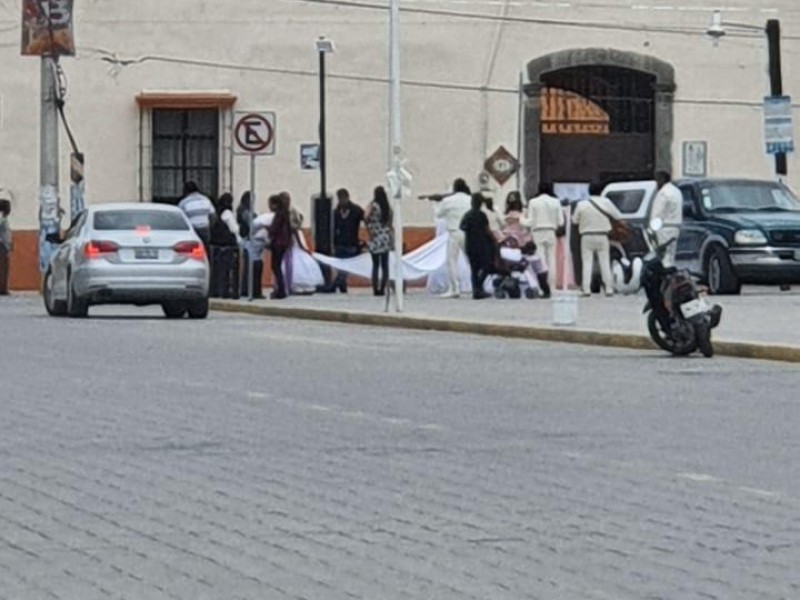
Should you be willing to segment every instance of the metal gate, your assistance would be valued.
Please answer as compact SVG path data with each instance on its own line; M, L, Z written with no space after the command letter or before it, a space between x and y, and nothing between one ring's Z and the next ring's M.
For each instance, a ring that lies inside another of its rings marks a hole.
M556 71L542 75L543 88L540 95L541 111L541 180L548 182L606 182L652 178L655 164L655 76L630 69L605 66L583 66Z

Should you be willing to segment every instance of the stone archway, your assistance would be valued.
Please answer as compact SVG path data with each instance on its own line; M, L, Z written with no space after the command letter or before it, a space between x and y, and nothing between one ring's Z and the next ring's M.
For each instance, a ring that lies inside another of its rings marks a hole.
M674 69L670 64L651 56L611 49L588 48L560 51L530 61L527 66L528 83L525 87L524 154L525 193L529 197L534 196L542 176L541 167L542 153L542 105L540 97L547 85L547 80L554 74L582 68L609 68L624 72L635 72L652 81L652 165L655 170L672 170L673 110L674 92L676 88Z

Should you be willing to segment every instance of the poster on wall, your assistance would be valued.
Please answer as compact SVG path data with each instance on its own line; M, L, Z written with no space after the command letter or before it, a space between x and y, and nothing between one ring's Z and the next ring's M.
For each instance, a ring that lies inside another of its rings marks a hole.
M707 142L703 141L687 141L683 143L683 177L703 178L707 176Z
M22 35L21 52L23 56L64 55L75 55L75 45L73 31L73 0L22 0Z

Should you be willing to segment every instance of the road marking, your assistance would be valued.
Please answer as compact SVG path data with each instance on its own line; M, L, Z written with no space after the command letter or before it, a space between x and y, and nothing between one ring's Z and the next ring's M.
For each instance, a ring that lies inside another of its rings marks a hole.
M442 425L434 423L418 423L411 419L400 417L391 417L369 414L359 410L347 410L340 406L306 402L286 397L277 398L267 393L255 391L247 391L246 396L252 400L265 400L293 408L321 413L325 413L354 420L367 421L375 423L383 423L399 427L428 431L445 431L449 429Z
M722 482L722 480L718 478L711 475L706 474L696 473L686 472L688 473L678 473L677 476L681 478L696 482Z
M756 488L744 487L739 487L739 491L740 490L747 493L764 497L772 498L776 498L781 495L777 492L765 490Z

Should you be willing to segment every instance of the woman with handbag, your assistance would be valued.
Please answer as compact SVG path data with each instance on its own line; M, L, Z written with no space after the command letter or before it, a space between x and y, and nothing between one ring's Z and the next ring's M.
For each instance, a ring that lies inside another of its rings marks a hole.
M589 198L581 201L575 209L574 220L579 229L581 240L582 278L582 296L586 297L591 296L591 283L593 272L593 259L597 256L606 297L614 296L613 278L611 271L609 234L613 231L612 222L616 221L623 224L621 220L622 216L614 204L609 200L601 196L603 187L597 184L591 184Z

